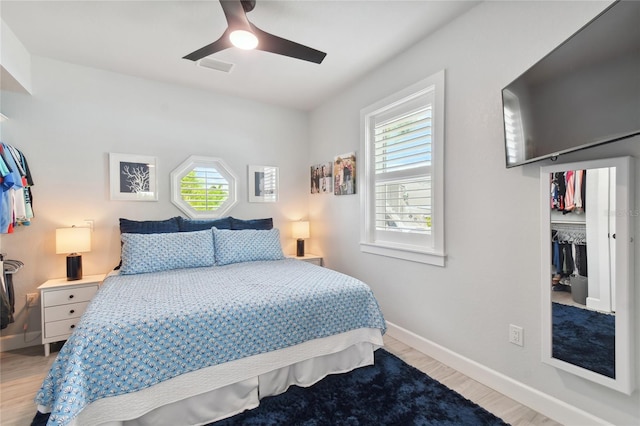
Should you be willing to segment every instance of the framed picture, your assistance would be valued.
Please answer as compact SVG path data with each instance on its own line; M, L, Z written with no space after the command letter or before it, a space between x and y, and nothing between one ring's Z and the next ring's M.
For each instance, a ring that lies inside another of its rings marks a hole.
M310 190L311 194L329 194L333 193L333 183L332 174L333 168L331 162L326 163L311 165L310 186Z
M110 166L110 200L148 201L158 201L157 186L156 157L138 155L111 153L109 154Z
M249 165L248 168L248 202L276 202L278 198L278 187L279 171L278 167Z
M355 152L339 155L335 157L333 165L334 175L334 195L351 195L356 193L356 159Z

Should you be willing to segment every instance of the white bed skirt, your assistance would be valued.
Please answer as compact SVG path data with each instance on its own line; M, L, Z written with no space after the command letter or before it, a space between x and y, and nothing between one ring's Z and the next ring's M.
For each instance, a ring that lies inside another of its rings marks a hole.
M258 406L261 398L282 393L291 385L310 386L330 374L343 373L364 366L373 364L373 352L383 344L381 331L377 329L363 328L332 336L303 343L299 345L222 364L191 372L134 393L101 399L84 408L71 424L75 426L87 426L91 425L112 426L202 425L226 418Z

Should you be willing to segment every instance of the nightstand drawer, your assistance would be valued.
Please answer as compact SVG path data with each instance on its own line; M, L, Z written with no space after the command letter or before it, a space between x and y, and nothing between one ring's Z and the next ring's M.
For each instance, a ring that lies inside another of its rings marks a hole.
M80 320L80 318L74 318L72 319L57 321L45 324L45 331L44 329L45 338L60 337L70 336L74 329L76 325Z
M45 322L57 321L67 319L75 318L79 318L84 312L89 303L88 301L86 302L82 302L56 306L50 307L45 308L44 312L45 318Z
M290 258L302 261L313 264L319 266L324 266L323 257L321 256L309 253L307 253L303 256L290 255L286 255L287 258Z
M59 305L81 302L89 301L98 290L98 285L96 285L57 290L43 292L43 307L49 307Z
M308 263L314 264L318 266L322 266L322 258L313 258L311 259L302 259L302 260L307 262Z

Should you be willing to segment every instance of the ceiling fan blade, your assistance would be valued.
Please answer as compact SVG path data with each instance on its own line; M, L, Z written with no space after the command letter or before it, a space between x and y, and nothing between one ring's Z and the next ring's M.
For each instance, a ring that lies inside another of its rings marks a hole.
M223 34L219 39L214 42L199 49L183 57L183 59L189 59L187 60L197 61L203 58L212 54L226 49L232 46L228 36L228 30L223 33Z
M252 30L259 40L259 43L256 49L264 51L278 54L319 64L323 61L326 56L326 53L274 35L266 32L251 24Z
M221 5L230 30L234 30L241 29L250 30L250 24L247 18L245 10L242 4L241 0L220 0Z
M250 24L246 16L244 8L240 0L220 0L220 1L228 26L220 38L214 42L183 57L185 59L197 61L205 57L233 46L229 39L229 35L233 30L242 29L251 30Z

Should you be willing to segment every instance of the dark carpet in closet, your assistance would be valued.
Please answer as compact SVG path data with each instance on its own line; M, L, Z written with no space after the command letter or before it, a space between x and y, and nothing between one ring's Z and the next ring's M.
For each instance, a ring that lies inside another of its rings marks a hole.
M554 302L552 308L553 337L552 341L553 349L553 357L615 379L615 315L608 314L586 309Z

